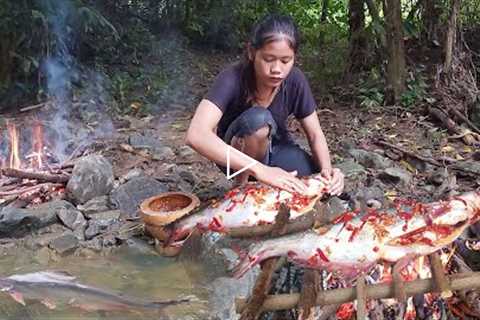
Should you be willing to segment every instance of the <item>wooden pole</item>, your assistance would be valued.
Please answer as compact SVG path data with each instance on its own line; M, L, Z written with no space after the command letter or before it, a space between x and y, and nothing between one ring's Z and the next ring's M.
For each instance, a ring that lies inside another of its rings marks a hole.
M367 308L366 304L367 300L367 294L366 290L365 275L361 275L357 280L356 290L357 306L357 310L356 314L357 316L357 320L365 320L367 315Z
M276 269L281 258L275 257L266 260L262 265L262 270L257 278L249 300L244 309L242 310L240 320L255 320L261 315L262 311L261 306L263 305L271 286L271 281L273 274ZM290 210L286 205L282 203L275 219L275 223L271 232L271 236L274 237L280 236L284 234L290 217Z
M262 311L267 311L286 310L294 308L298 303L300 294L295 293L291 294L287 294L269 295L261 308ZM317 306L321 301L325 304L340 304L350 302L356 299L356 288L341 288L337 289L319 292L317 300ZM451 285L451 289L454 291L467 289L480 288L480 272L467 272L446 276ZM427 279L421 279L405 283L405 292L408 297L412 296L416 294L421 294L431 292L435 292L435 281L432 277ZM394 291L392 283L380 283L382 284L366 285L366 297L369 299L380 299L395 298ZM236 298L236 308L237 312L241 312L245 307L245 299L241 298Z
M429 255L430 266L432 273L433 278L436 284L436 291L440 292L442 298L448 298L453 295L450 284L444 272L444 268L439 255L438 252L435 252Z

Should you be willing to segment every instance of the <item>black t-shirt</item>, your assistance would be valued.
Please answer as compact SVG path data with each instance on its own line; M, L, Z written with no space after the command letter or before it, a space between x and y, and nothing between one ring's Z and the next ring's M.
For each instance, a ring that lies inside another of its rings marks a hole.
M273 138L274 142L291 142L292 140L287 129L287 117L292 114L298 119L305 118L314 112L316 108L316 104L309 85L302 71L296 67L293 67L286 79L282 82L281 86L268 108L271 112L278 126L277 135ZM247 103L241 81L241 68L240 64L234 64L223 70L216 78L205 98L213 103L221 110L223 114L219 122L217 130L217 135L222 138L231 122L237 118L244 111L253 105Z

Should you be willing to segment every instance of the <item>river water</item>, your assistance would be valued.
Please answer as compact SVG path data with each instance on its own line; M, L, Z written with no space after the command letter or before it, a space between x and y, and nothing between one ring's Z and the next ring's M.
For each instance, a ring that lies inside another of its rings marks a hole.
M142 253L130 247L123 247L106 256L81 257L71 256L65 257L56 262L50 262L46 265L40 264L31 252L20 250L14 254L0 256L0 274L4 276L49 270L62 270L74 275L80 283L127 296L143 298L149 301L172 299L188 296L194 297L193 302L167 307L164 312L172 319L187 320L204 319L208 317L208 282L211 281L205 266L191 261L184 262L169 258ZM156 314L148 313L88 312L75 308L66 306L57 306L55 310L50 310L42 304L34 301L28 301L26 306L16 303L7 293L0 293L0 320L38 320L42 319L65 320L84 319L88 320L113 319L137 320L146 319L162 319L166 318Z

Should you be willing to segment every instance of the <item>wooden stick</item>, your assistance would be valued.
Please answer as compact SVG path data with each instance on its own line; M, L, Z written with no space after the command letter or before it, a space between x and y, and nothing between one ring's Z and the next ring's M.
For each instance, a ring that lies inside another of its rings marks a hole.
M262 265L262 270L257 278L251 295L245 308L242 310L240 320L255 320L262 314L261 308L267 296L270 286L272 276L277 267L277 263L280 258L275 257L266 260ZM290 210L283 202L280 206L271 234L274 237L282 235L285 231L290 217Z
M44 102L39 104L38 104L25 107L21 108L20 107L20 112L24 112L40 108L43 108L46 104L48 102Z
M392 269L392 271L393 285L395 298L401 303L405 303L407 299L403 278L401 276L400 272L405 266L404 261L400 261L396 263Z
M419 155L409 151L399 146L391 144L387 142L380 140L376 140L375 143L384 146L397 150L407 155L412 157L434 165L436 166L440 166L441 168L442 164L441 163L433 159L425 157Z
M357 305L357 309L356 313L357 317L356 319L358 320L362 320L366 319L367 313L367 305L366 307L367 296L365 279L365 275L361 275L357 280L356 291Z
M285 294L269 295L261 308L263 312L267 311L286 310L294 308L298 303L300 294L295 293L291 294ZM458 290L480 288L480 272L468 272L464 273L447 276L448 281L450 281L452 290ZM356 299L356 292L355 288L341 288L322 292L324 293L324 304L340 304L352 301ZM405 283L405 292L408 297L418 294L431 292L435 292L435 280L431 278L426 279L420 279ZM367 299L380 299L395 298L394 291L392 283L380 283L382 284L366 285ZM245 299L236 298L236 308L237 312L241 312L245 307ZM319 299L316 303L319 304Z
M62 174L55 174L35 172L24 171L16 169L10 168L6 168L1 170L3 175L11 177L16 177L20 178L36 180L40 181L58 183L67 183L70 178L70 175Z
M63 184L44 183L42 184L38 184L33 186L17 189L19 188L9 191L0 192L0 196L7 196L20 195L29 192L34 192L43 188L47 188L51 189L57 187L62 187L65 185Z
M479 134L480 134L480 129L474 124L464 115L459 111L456 108L452 107L453 108L449 108L449 110L452 114L464 122L475 132Z
M386 146L404 153L410 156L431 164L440 167L445 167L443 164L434 159L428 158L418 155L403 148L389 143L381 140L376 140L375 143L381 145ZM469 170L456 164L450 164L448 167L455 170L461 171L476 178L478 176L478 172L472 171L474 170Z
M462 129L450 118L444 112L439 109L431 107L428 108L430 114L435 117L442 122L449 131L455 134L460 134L462 133ZM475 141L471 134L467 134L462 137L463 142L464 141L467 145L471 145L476 142Z
M436 291L440 292L442 298L448 298L453 295L450 284L444 272L444 268L439 255L437 251L427 256L429 257L431 272L432 270L432 275L436 285Z
M299 312L300 316L298 318L302 320L308 319L311 313L313 308L316 304L319 289L320 279L320 275L318 270L306 269L304 273L302 284L302 290L300 295L299 306Z

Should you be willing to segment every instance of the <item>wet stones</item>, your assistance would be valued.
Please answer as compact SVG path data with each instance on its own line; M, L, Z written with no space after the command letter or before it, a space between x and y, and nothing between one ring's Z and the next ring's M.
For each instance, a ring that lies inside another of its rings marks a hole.
M78 205L77 208L79 210L86 215L94 214L95 213L100 212L107 211L111 209L109 198L109 197L105 195L103 196L96 197L88 201L84 204L82 205Z
M8 207L3 208L0 212L0 237L6 236L13 237L19 237L33 230L42 228L55 223L59 221L57 217L60 212L65 211L75 210L75 207L70 203L64 200L58 200L46 203L45 203L33 208L22 209L18 208Z
M78 246L79 245L79 241L75 236L74 234L70 233L66 233L50 242L49 247L61 255L65 255L68 254L73 253Z
M74 202L82 204L96 197L109 194L108 193L112 190L114 182L113 169L109 161L102 156L98 155L90 155L77 161L73 170L72 175L67 185L67 194Z
M141 202L150 197L167 191L167 187L162 183L153 178L146 176L134 178L117 188L111 193L110 200L115 208L125 213L131 217L135 216Z

